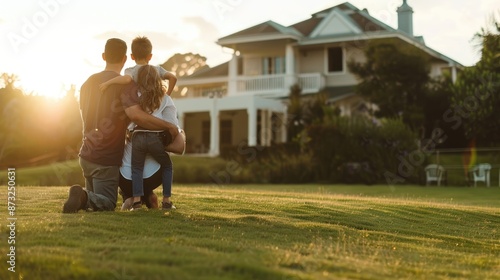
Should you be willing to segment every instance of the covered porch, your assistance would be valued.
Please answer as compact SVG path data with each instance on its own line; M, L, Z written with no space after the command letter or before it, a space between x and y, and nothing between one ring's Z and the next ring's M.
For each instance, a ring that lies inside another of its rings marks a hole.
M174 100L178 111L179 122L182 128L186 131L187 141L186 154L200 154L214 156L220 155L221 149L230 147L257 146L269 146L273 143L281 143L286 142L286 105L281 101L249 95L243 96L217 96L201 98L183 98Z

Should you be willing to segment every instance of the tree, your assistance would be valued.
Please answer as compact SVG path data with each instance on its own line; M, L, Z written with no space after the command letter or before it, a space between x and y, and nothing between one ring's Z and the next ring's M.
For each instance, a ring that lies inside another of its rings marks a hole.
M46 163L57 160L66 160L77 156L81 135L82 128L78 102L75 97L75 87L73 86L69 89L65 98L60 100L53 100L46 97L34 95L27 95L16 87L17 76L13 74L1 74L4 88L0 88L0 168L5 167L1 163L17 166L23 166L29 163Z
M289 100L288 110L287 133L289 142L296 138L304 129L303 110L303 105L301 101L301 94L302 90L298 84L296 84L290 87Z
M14 86L18 80L18 76L14 74L2 73L1 76L3 86L0 90L0 162L13 155L20 145L20 136L18 132L19 126L22 119L22 113L23 103L22 105L23 96L22 91Z
M403 122L415 131L422 128L424 123L424 111L425 97L428 91L429 73L430 65L428 57L421 51L412 46L402 44L394 40L380 40L369 43L365 51L366 59L366 63L361 63L353 61L348 61L348 66L351 72L355 74L361 81L356 88L357 93L365 97L371 102L378 106L379 110L375 112L375 116L381 118L401 118Z
M295 84L290 87L288 111L287 131L288 141L297 140L297 137L302 137L302 131L313 123L323 123L326 117L336 116L340 114L336 107L330 107L326 105L327 101L324 92L320 92L311 96L308 98L302 96L302 90L298 84Z
M9 98L13 95L18 95L18 96L22 95L22 91L14 86L19 81L18 76L14 74L3 73L0 75L2 80L3 88L0 88L0 98L7 98L4 96L9 95L8 99ZM4 104L6 103L1 103Z
M187 53L182 54L177 53L171 57L164 63L161 66L167 70L175 73L177 77L187 76L192 74L198 71L209 67L206 63L207 58L199 54Z
M482 28L482 30L474 36L479 42L482 47L481 52L481 59L476 65L465 69L459 75L456 83L453 87L451 101L454 114L450 114L450 120L453 121L455 126L463 125L466 137L470 140L475 139L479 145L496 145L500 144L500 111L498 110L500 103L500 18L492 16L490 28Z
M171 57L164 63L161 66L168 71L175 73L177 77L189 76L198 71L209 68L209 67L206 63L207 58L199 54L195 54L191 53L185 53L183 54L177 53ZM187 89L175 87L173 94L174 96L179 95L183 95Z
M443 132L446 137L441 138L443 142L436 143L436 148L462 148L467 146L467 142L465 136L463 126L458 126L452 121L450 121L449 116L452 107L451 102L453 87L454 85L450 74L445 74L439 79L433 80L430 84L430 90L428 95L426 98L426 105L424 109L425 119L425 139L433 139L437 129Z

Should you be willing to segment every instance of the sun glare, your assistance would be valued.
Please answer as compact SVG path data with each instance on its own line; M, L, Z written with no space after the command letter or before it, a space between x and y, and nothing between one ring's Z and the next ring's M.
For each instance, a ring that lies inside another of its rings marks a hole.
M65 96L67 89L63 82L54 79L50 79L41 75L27 75L25 76L20 76L18 84L25 94L43 96L54 99L59 99Z

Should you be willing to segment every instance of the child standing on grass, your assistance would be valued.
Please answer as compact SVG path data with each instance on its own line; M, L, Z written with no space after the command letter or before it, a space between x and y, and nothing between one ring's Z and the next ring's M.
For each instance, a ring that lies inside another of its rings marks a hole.
M140 96L140 105L143 110L152 114L152 115L174 124L179 128L176 108L170 95L175 85L177 79L173 74L158 66L152 66L148 64L152 56L152 43L145 37L136 37L132 43L132 59L136 61L136 66L125 69L125 75L114 78L104 83L100 87L103 92L110 84L126 84L134 80L138 85L138 93ZM163 199L161 208L165 210L176 209L170 199L171 193L173 174L172 163L168 154L165 150L165 144L162 137L163 131L152 131L141 128L132 123L128 129L133 131L131 139L132 143L132 157L131 161L132 171L132 179L133 199L132 210L138 210L142 208L141 196L144 196L143 179L143 173L146 156L149 154L160 164L162 171ZM162 83L162 79L169 80L169 85L165 93Z

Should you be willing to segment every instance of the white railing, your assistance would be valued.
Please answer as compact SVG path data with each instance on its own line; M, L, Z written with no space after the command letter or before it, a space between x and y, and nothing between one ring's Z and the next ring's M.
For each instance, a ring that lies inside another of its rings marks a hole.
M324 82L325 84L324 77L319 73L311 73L309 74L299 74L298 77L298 83L302 89L303 94L304 93L310 93L319 91L320 89L324 87Z
M248 76L238 77L237 85L237 89L238 93L259 92L263 92L263 93L267 92L280 91L285 88L285 75L263 75L261 76Z
M236 82L236 92L229 92L228 90L230 82L226 77L226 83L212 86L203 86L203 84L198 82L191 87L186 83L190 91L188 95L191 97L195 97L206 96L210 92L215 91L220 92L224 95L243 94L258 94L285 95L289 94L290 86L297 83L301 86L303 93L312 93L317 92L323 88L325 84L325 77L320 73L308 73L304 74L292 75L288 76L284 74L274 75L244 76L238 76Z
M238 77L237 88L238 93L261 93L284 92L289 92L289 86L295 82L300 85L303 93L311 93L316 92L323 88L325 83L324 77L319 73L310 73L308 74L298 74L296 80L290 75L291 80L287 80L287 76L283 74L279 75L248 76L244 77ZM287 84L291 81L290 85Z

